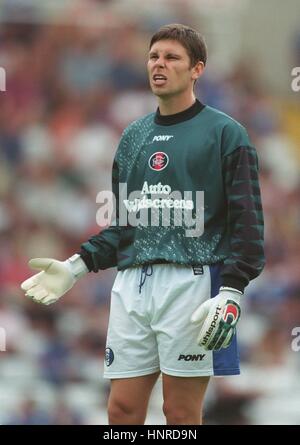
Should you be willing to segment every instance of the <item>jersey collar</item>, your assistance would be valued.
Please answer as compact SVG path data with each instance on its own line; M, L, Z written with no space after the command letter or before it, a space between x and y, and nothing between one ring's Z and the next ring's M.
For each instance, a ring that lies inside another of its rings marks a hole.
M205 107L205 105L201 103L197 98L195 102L192 106L185 110L175 114L169 115L161 115L158 107L155 115L154 122L159 125L164 125L166 126L180 123L185 121L191 119L201 112Z

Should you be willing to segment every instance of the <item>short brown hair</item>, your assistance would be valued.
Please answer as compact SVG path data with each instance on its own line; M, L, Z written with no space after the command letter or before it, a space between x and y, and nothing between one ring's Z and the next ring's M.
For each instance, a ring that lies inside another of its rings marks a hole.
M205 66L207 59L207 49L206 44L203 37L199 32L192 28L185 25L179 24L169 24L161 27L152 37L150 43L150 49L153 45L153 44L160 40L165 40L169 39L178 41L186 49L188 54L190 58L191 66L195 66L197 62L202 61Z

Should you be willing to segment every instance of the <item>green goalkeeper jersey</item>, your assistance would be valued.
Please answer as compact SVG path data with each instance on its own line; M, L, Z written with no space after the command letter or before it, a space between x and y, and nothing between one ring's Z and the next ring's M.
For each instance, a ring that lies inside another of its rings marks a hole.
M149 263L173 263L195 266L222 263L222 284L243 290L250 280L256 277L264 267L263 234L263 216L258 178L257 155L244 127L226 114L197 101L188 109L174 115L162 116L158 110L132 123L123 132L113 163L112 188L116 201L116 220L111 226L91 238L81 246L81 255L91 272L115 266L120 270Z

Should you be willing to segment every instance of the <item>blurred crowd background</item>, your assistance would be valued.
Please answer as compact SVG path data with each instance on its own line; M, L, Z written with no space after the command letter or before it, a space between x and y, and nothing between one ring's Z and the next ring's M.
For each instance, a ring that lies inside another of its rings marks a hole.
M292 349L292 329L300 324L300 119L299 94L291 90L291 69L300 65L300 15L297 2L231 0L197 1L166 0L145 2L130 0L0 1L0 66L6 69L6 92L0 92L0 324L2 339L0 354L0 424L106 424L106 403L110 382L102 378L103 361L111 287L116 271L110 270L86 276L56 305L43 307L24 297L19 284L33 273L26 264L31 257L52 257L63 260L77 251L81 243L100 230L96 223L97 192L110 189L111 164L121 132L133 120L156 109L156 101L149 90L145 67L150 37L163 23L183 23L193 26L205 35L209 51L206 73L196 86L199 100L231 115L245 125L258 151L264 212L267 265L262 275L247 287L239 330L242 376L212 379L206 399L204 418L207 424L300 424L300 353ZM147 423L163 424L160 380L152 395Z

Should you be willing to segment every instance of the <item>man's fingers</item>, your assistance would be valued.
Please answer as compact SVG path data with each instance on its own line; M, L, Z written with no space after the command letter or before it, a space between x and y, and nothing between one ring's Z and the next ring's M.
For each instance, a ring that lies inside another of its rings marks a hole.
M207 300L195 310L190 319L192 323L199 324L203 322L207 316L209 312L211 304L211 300Z
M198 344L207 350L217 350L221 348L224 342L227 337L228 331L228 327L226 330L226 324L222 318L222 312L217 305L210 308L209 313L206 318L200 331L198 339Z
M43 304L48 305L52 304L58 300L57 296L52 293L51 292L48 296L43 299Z
M36 289L38 285L34 285L32 286L26 291L25 295L29 297L30 298L34 298Z
M41 290L36 290L34 296L34 300L39 301L43 300L44 298L48 296L48 292L44 289L39 289Z
M213 337L207 344L207 349L210 350L219 350L223 348L227 348L230 344L232 339L235 332L234 328L223 327L223 329L217 331L215 335Z
M37 285L29 291L26 295L30 297L34 302L47 305L54 303L59 298L54 294L49 292L41 286Z
M39 284L33 286L26 292L26 296L27 296L34 299L39 298L40 295L42 299L43 296L46 296L48 292L47 292L45 288Z
M204 349L209 351L214 350L219 350L223 348L227 348L231 342L235 332L235 327L240 315L240 305L232 298L228 298L216 300L212 299L208 300L199 307L192 315L191 320L194 323L201 323L200 331L196 342Z
M225 340L222 346L223 348L227 348L230 344L232 340L235 333L235 329L234 329L230 330L230 331L225 339Z
M208 349L208 344L209 344L214 333L216 329L215 327L212 327L211 323L211 319L207 316L203 323L198 336L197 343L201 346L206 349Z
M222 348L223 346L223 344L227 337L228 333L228 331L222 330L221 331L218 337L216 336L213 340L211 346L210 344L211 349L218 350Z
M37 274L29 278L23 282L21 284L21 288L25 291L27 291L32 287L38 284L40 280L40 274Z
M33 269L40 270L45 270L53 263L53 259L47 258L36 258L32 259L28 262L29 266Z

